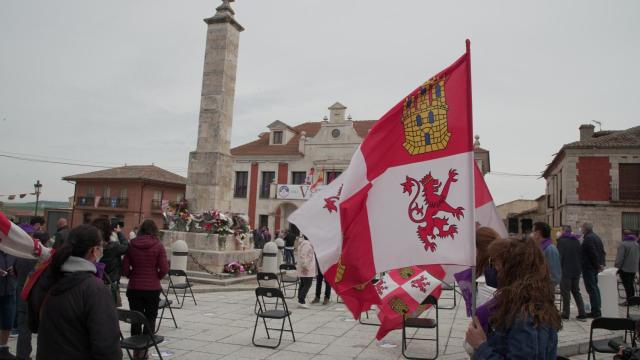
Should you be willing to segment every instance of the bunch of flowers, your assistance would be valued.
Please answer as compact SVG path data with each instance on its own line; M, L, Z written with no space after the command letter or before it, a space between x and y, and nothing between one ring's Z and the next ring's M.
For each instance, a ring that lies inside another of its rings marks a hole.
M172 202L162 211L169 230L192 232L202 232L221 235L225 235L242 233L245 234L250 231L246 219L239 215L230 216L217 210L212 210L201 213L191 213L188 208L188 203L185 199L178 202Z
M223 271L225 273L236 274L245 272L245 267L237 261L234 261L225 265L224 264Z
M249 274L253 274L257 273L257 265L255 261L246 261L248 262L244 262L242 265L247 273Z

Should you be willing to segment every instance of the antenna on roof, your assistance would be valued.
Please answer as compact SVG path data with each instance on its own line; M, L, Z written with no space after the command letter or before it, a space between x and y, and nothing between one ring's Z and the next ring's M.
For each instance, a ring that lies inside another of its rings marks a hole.
M590 122L592 122L598 125L599 126L599 130L597 131L602 131L602 123L599 121L593 120Z

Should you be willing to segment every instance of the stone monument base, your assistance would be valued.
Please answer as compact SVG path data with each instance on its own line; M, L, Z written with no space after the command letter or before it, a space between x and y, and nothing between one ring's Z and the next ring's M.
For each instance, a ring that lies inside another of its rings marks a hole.
M165 230L161 232L161 240L167 251L167 256L171 258L171 246L175 241L182 240L186 242L189 248L189 256L187 262L187 270L192 271L203 271L203 269L194 262L193 258L208 270L217 273L222 273L224 265L234 261L242 263L258 260L261 254L261 250L257 249L253 249L253 242L250 236L247 236L243 250L241 245L237 243L232 235L222 236L215 234L186 232Z

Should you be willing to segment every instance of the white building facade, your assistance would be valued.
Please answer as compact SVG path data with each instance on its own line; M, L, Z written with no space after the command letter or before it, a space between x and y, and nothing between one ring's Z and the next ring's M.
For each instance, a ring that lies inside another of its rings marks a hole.
M268 226L271 232L291 228L286 220L290 214L303 204L309 197L311 192L332 181L347 168L354 153L376 121L366 120L356 121L347 116L346 107L338 102L328 108L329 116L320 121L303 123L293 127L278 120L267 126L268 131L260 134L258 140L231 149L234 173L233 197L231 207L233 212L247 214L251 228ZM489 172L489 152L480 148L476 139L476 159L484 173Z

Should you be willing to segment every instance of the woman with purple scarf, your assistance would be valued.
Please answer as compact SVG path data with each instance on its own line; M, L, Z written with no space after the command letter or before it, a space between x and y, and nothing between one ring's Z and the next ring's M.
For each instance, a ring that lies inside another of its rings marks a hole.
M637 238L630 230L626 229L623 232L623 240L617 250L617 254L615 262L615 267L618 268L618 273L625 289L626 297L628 299L633 296L635 296L634 282L635 274L638 269L640 260L640 247L637 242ZM626 306L626 301L620 305Z

